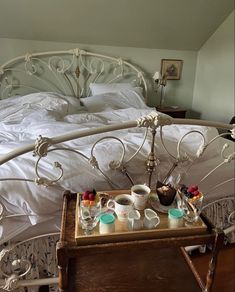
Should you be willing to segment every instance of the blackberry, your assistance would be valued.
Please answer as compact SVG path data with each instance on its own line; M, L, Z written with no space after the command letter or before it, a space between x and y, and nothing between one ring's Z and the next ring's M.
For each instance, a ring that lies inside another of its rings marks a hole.
M183 192L185 194L189 193L187 191L187 187L185 186L181 188L181 192Z

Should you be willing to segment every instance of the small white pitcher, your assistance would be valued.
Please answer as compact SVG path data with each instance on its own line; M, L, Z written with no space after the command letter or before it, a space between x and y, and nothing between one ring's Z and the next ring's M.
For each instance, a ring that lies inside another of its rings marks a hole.
M145 209L144 212L144 217L145 215L143 222L145 228L150 229L156 228L160 222L160 219L156 212L151 209Z
M142 228L143 227L143 223L141 219L141 216L139 211L132 209L134 210L131 210L128 214L128 219L127 223L128 225L128 229L133 230L138 230Z

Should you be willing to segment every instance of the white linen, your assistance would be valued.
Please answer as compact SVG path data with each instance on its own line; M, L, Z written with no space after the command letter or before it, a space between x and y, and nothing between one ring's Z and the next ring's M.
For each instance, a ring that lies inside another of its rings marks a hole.
M85 109L82 108L78 99L72 97L66 96L61 95L57 93L43 92L33 93L27 95L21 96L17 96L11 97L7 99L1 100L0 107L0 121L15 123L21 122L27 115L34 114L38 110L45 110L48 114L48 115L52 114L56 116L75 113Z
M63 101L55 102L55 96L49 96L34 107L30 107L30 111L19 112L19 118L16 113L10 123L7 115L0 121L0 155L4 154L20 146L33 142L38 136L51 137L70 132L88 129L137 119L153 110L137 100L135 105L133 95L125 100L116 93L110 96L109 108L102 112L91 113L67 114L68 110ZM58 174L53 168L53 164L56 160L61 163L64 170L64 177L59 181L59 185L47 187L39 186L31 182L11 181L0 182L0 202L5 206L4 214L7 215L16 213L32 215L25 220L32 225L49 222L62 208L62 194L64 189L69 189L76 192L94 188L98 190L107 190L112 188L99 171L92 168L86 160L73 152L59 150L51 152L39 162L39 172L43 177L56 178ZM62 143L60 146L72 147L90 157L90 151L93 144L100 138L111 135L121 139L125 145L126 151L125 161L132 156L142 142L144 129L140 128L134 128L126 130L121 130L111 133L100 134ZM116 160L121 156L122 146L117 140L104 140L96 146L95 153L101 170L105 172L109 178L115 182L115 188L125 189L130 187L130 182L120 171L109 169L110 160ZM15 177L35 179L34 166L35 159L30 152L0 166L0 178L9 177ZM164 126L164 134L166 145L170 152L175 155L177 142L180 137L192 129L202 131L208 141L217 134L217 130L207 127L180 125ZM137 157L131 161L127 168L136 184L147 182L147 174L145 162L150 150L151 136L149 132L147 140ZM166 153L159 140L159 131L157 131L156 150L157 156L161 162L153 177L154 185L158 177L163 177L169 170L173 161ZM189 136L182 145L182 152L186 152L193 156L201 142L201 136L193 134ZM207 158L210 157L218 162L219 145L216 143L211 146L211 151L207 151L203 157L198 161L204 169L207 164ZM176 174L185 175L188 166L176 168ZM11 107L12 113L18 111L19 105L12 102ZM9 239L11 235L6 235L8 225L4 224L2 234ZM0 101L0 116L4 116L6 107L2 107ZM101 99L108 104L108 95L105 94ZM197 179L201 174L201 167L197 168ZM224 176L229 175L223 169ZM196 175L196 169L191 174ZM220 178L220 169L217 174ZM230 192L229 187L225 192ZM187 177L183 179L187 182ZM3 223L7 221L3 218Z

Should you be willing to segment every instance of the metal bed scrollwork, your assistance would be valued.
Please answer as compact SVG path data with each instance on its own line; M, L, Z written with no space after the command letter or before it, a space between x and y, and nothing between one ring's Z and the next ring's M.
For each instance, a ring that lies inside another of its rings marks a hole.
M127 80L143 87L145 99L147 96L147 84L142 72L139 68L126 61L121 58L116 58L100 54L98 54L75 48L75 49L64 51L54 51L38 53L28 53L24 56L20 56L9 61L0 66L0 94L1 98L5 98L17 94L24 92L33 92L46 91L59 92L65 95L70 95L78 98L89 96L90 92L89 84L102 82L109 83L119 82L123 80Z
M135 179L132 175L129 166L140 154L146 143L148 151L146 157L143 162L146 173L146 183L153 188L155 184L159 170L163 162L157 150L157 142L161 144L170 161L163 177L163 182L167 181L174 173L178 169L184 168L185 173L191 170L203 156L210 146L228 133L217 135L208 141L200 130L190 130L179 138L176 144L176 151L172 152L165 142L164 129L173 125L197 125L205 127L213 127L231 131L230 135L235 139L235 125L198 120L186 119L174 119L164 114L153 111L149 108L149 113L135 119L82 130L74 131L62 135L46 137L40 134L34 143L27 143L0 156L0 167L21 156L30 153L34 156L34 177L0 177L0 183L4 181L13 181L25 182L47 187L58 186L66 174L63 163L60 162L60 154L58 154L58 160L54 161L53 177L48 177L41 173L40 163L52 154L63 151L75 154L101 175L111 188L118 188L116 181L108 175L110 170L119 172L131 186L135 183ZM147 83L141 70L129 63L119 58L114 58L77 49L73 50L30 54L13 59L0 67L0 91L3 99L12 95L23 94L34 91L55 91L65 95L71 95L81 100L90 94L89 83L104 82L104 72L108 77L107 84L123 80L144 88L144 96L147 97ZM30 260L23 256L10 256L20 245L29 244L43 238L51 243L50 249L54 249L58 236L58 232L54 232L31 237L18 242L14 242L2 246L0 254L0 288L4 291L13 291L25 286L36 291L36 286L57 284L58 280L55 268L55 258L51 255L53 263L52 272L48 273L43 279L37 279L27 278L31 271L37 268L32 265L34 254L32 251ZM96 155L96 148L105 141L119 144L120 153L116 153L115 159L111 158L108 164L108 169L103 169ZM127 152L127 148L121 138L114 135L121 130L132 129L143 129L141 139L132 152ZM231 164L235 158L235 153L225 154L229 147L226 141L220 150L221 162L212 167L209 172L194 182L199 185L225 164ZM230 213L225 214L219 220L226 220L225 227L228 233L234 230L234 197L230 196L217 200L221 207L221 202L229 202ZM68 141L76 141L85 137L93 137L97 137L88 152L83 152L63 144ZM199 135L199 146L193 155L187 153L182 145L189 135ZM0 203L0 223L4 220L20 217L33 217L38 215L29 213L4 214L4 206ZM225 180L216 184L207 191L208 192L234 181L234 177L230 177ZM212 212L210 207L214 202L205 205L204 209ZM3 267L9 259L13 267ZM28 84L37 84L37 88ZM42 75L50 78L44 80ZM50 291L57 290L53 286ZM182 177L176 182L179 183ZM36 79L36 83L31 80ZM35 278L35 274L31 276Z

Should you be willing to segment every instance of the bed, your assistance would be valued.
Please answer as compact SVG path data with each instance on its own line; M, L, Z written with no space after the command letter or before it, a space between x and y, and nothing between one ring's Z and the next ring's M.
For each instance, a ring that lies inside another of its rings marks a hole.
M151 79L139 68L122 59L93 53L78 49L73 50L28 54L16 58L0 66L0 242L1 279L0 286L3 291L11 291L27 285L30 292L31 285L51 284L50 291L56 291L57 273L55 247L60 229L61 213L64 189L79 192L93 188L97 190L129 189L132 184L145 183L155 189L157 181L164 181L176 186L180 184L198 184L204 195L204 210L217 226L228 228L234 221L234 142L223 138L227 133L219 134L218 129L229 130L229 135L235 136L234 125L187 119L174 119L155 110L145 104ZM234 233L230 233L227 239L231 242L235 241Z

